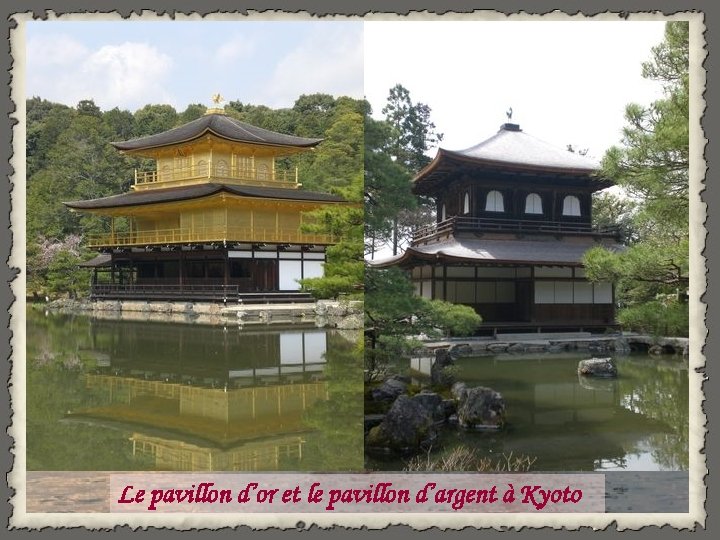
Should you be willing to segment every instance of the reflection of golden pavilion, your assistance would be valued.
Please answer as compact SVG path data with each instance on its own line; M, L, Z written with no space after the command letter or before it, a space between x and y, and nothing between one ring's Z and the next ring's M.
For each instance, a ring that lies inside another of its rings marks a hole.
M162 381L150 381L136 378L91 374L86 377L87 388L103 391L109 398L109 405L77 411L72 418L112 423L132 430L133 452L153 456L157 467L162 469L187 470L276 470L282 457L299 458L303 441L299 434L308 430L303 421L303 413L317 401L328 399L327 382L315 382L284 384L239 388L206 388Z
M228 449L209 448L182 441L150 436L142 433L133 433L131 440L133 444L133 455L147 455L152 457L156 468L160 470L195 471L251 471L276 470L280 468L282 459L301 459L304 440L299 436L276 437L269 440L251 441L241 446Z

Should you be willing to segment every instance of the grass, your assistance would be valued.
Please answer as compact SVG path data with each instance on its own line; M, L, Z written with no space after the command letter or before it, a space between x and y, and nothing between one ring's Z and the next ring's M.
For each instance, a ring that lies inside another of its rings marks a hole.
M504 454L500 457L494 458L478 455L477 451L466 446L458 446L448 453L433 459L429 449L425 456L417 456L407 461L404 470L409 472L426 471L449 472L457 471L476 472L528 472L538 458L523 455L515 456L512 451L509 455Z

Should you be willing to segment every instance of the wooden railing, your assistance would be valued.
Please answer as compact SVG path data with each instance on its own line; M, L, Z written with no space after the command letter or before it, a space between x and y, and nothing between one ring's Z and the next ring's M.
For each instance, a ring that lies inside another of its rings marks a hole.
M203 284L164 285L154 284L149 285L135 284L91 284L91 298L134 299L138 298L149 299L180 299L191 298L197 300L234 301L239 302L239 285Z
M541 233L571 235L617 236L619 231L618 226L610 226L597 228L587 223L578 223L558 221L522 220L471 217L451 217L439 223L418 228L413 232L413 241L416 242L433 237L466 232L503 232L526 233Z
M148 171L141 171L135 170L135 186L141 188L161 184L166 187L203 179L215 180L227 183L238 183L247 185L294 188L300 187L297 166L293 169L285 169L277 168L264 170L256 167L243 167L220 165L216 163L211 162L202 164L196 164L186 167L174 167L167 169Z
M213 227L159 229L144 231L118 232L86 236L86 242L89 247L109 247L162 245L192 243L237 242L268 243L295 243L326 245L336 243L336 239L333 235L304 233L296 229L284 229L249 227L222 227Z
M140 284L130 283L92 283L89 296L94 299L132 299L155 300L180 300L187 299L232 302L243 304L313 303L314 299L310 293L299 291L276 291L254 292L242 291L239 285L185 283L179 284L144 283Z

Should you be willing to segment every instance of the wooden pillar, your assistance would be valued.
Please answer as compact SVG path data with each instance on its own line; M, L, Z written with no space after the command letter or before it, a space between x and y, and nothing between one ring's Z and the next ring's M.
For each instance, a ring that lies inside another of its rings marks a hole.
M180 289L182 290L183 283L184 265L184 254L182 248L181 248L179 252L179 277L178 275Z
M228 250L224 250L224 285L227 286L229 282L229 254Z

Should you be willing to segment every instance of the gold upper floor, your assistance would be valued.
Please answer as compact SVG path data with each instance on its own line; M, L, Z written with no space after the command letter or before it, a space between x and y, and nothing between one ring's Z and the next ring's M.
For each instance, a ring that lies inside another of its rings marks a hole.
M183 186L208 182L239 185L296 189L301 187L297 167L288 165L286 158L278 148L268 148L245 144L233 143L208 135L201 140L181 145L156 150L151 157L155 162L154 169L135 170L133 190L142 190Z

